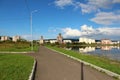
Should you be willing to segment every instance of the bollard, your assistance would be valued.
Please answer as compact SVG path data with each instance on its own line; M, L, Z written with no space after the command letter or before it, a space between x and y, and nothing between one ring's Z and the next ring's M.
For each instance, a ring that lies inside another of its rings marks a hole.
M84 80L84 72L83 67L83 63L81 61L81 80Z

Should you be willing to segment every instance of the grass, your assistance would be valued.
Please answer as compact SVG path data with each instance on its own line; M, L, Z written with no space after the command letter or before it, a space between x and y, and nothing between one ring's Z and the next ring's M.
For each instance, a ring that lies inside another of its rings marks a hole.
M109 70L118 74L120 74L120 62L107 59L108 58L100 57L92 55L83 54L73 51L66 50L62 48L60 48L53 46L46 46L49 48L59 51L63 53L77 58L90 63L103 68Z
M21 54L0 54L0 80L28 80L29 76L31 72L34 61L34 59L32 57L23 55Z
M32 43L28 42L15 42L17 43L13 42L1 42L0 45L0 51L3 52L1 51L5 52L3 51L12 52L24 52L31 51L31 47L30 44ZM39 45L38 44L34 44L33 49L33 51L37 51L39 47Z

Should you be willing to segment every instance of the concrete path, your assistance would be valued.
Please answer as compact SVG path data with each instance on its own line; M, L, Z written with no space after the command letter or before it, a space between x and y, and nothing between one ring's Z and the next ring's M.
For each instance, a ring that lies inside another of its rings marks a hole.
M56 52L50 50L42 46L41 46L38 53L30 54L28 55L34 56L36 58L37 62L37 67L36 71L35 80L81 80L81 63L77 61L71 59L67 57ZM84 80L114 80L113 78L109 76L104 73L102 73L88 66L84 66Z

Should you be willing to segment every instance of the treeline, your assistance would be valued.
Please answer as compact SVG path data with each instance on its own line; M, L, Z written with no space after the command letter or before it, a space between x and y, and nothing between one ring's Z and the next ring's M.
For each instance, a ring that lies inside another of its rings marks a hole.
M57 46L66 47L72 47L76 46L80 47L83 46L81 47L88 46L96 47L99 46L120 46L120 44L104 44L98 43L100 44L94 43L88 44L84 42L78 43L75 42L71 43L65 43L59 44L58 42L54 43L48 43L50 42L46 43L45 44L53 46Z

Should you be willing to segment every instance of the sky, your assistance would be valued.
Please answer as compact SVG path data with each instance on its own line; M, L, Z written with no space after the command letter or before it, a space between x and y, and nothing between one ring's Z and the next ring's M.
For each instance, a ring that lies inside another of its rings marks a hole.
M33 39L40 39L40 36L42 36L46 39L55 39L60 32L62 34L64 38L73 38L86 37L96 39L103 39L120 40L120 0L0 0L0 36L11 36L19 35L23 38L29 40L31 39L30 17L30 14L32 14L32 29Z

